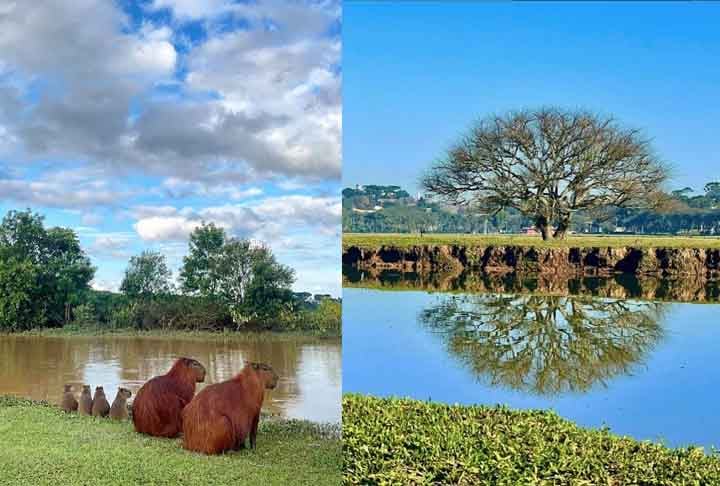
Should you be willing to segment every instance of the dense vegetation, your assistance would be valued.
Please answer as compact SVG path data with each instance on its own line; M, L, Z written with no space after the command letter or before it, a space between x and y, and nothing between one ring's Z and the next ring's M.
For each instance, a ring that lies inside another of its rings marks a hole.
M397 186L364 186L353 189L343 189L343 231L354 233L482 233L486 231L496 233L518 233L534 226L533 221L516 210L508 209L486 214L467 208L457 208L441 204L423 197L413 198ZM666 203L661 210L617 209L606 209L601 217L580 211L574 216L570 229L578 233L608 233L619 232L641 234L673 234L720 235L720 182L712 182L705 185L701 194L695 194L689 187L667 194Z
M64 228L44 228L43 217L28 210L24 212L10 211L0 225L0 330L13 331L62 326L76 328L101 327L107 329L161 329L182 330L259 329L309 331L320 334L340 334L340 301L327 296L291 292L295 274L292 269L279 263L268 247L226 235L223 229L210 224L201 225L191 235L189 251L181 270L179 289L175 286L163 254L148 250L130 259L119 293L96 291L89 286L95 272L74 231Z
M343 453L344 484L412 484L505 485L530 484L563 485L699 485L720 483L720 457L706 455L701 448L670 449L664 446L617 436L606 430L583 429L549 411L514 411L503 407L455 406L404 399L385 399L356 395L345 395L343 399Z
M3 451L0 461L0 484L36 486L47 485L168 485L172 484L303 485L338 485L341 480L341 445L336 428L295 420L261 419L256 449L211 457L184 451L177 440L159 439L135 433L129 421L119 422L63 413L57 407L10 397L0 397L0 447Z

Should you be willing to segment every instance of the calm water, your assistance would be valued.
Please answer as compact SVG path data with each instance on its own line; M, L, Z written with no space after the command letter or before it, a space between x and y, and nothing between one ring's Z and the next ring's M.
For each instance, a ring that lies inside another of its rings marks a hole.
M264 410L292 418L300 418L322 422L339 422L341 415L341 348L339 340L301 340L271 339L255 342L170 338L126 337L30 337L1 335L0 340L0 394L9 394L57 402L61 397L63 383L72 383L78 395L82 384L103 385L111 402L119 386L126 387L135 393L147 379L166 372L178 356L188 356L199 360L207 369L206 382L198 387L228 379L241 370L245 361L261 361L271 364L280 377L277 388L265 393Z
M344 391L396 396L464 404L505 404L515 408L549 408L584 426L608 426L613 432L642 439L662 440L669 445L720 445L720 374L717 370L720 359L720 303L685 303L611 298L588 295L554 294L525 291L521 293L464 293L456 288L453 293L412 290L378 290L345 287L343 294L344 350Z

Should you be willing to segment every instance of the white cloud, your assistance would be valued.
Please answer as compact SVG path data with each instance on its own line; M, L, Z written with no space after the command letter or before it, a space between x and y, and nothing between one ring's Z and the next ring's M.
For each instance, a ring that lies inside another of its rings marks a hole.
M138 234L144 241L150 241L185 240L194 229L200 225L200 221L193 221L181 216L168 217L156 216L142 218L133 225Z

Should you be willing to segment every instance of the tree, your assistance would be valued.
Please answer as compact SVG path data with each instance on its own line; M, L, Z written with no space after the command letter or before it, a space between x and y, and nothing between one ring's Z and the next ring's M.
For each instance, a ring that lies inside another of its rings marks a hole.
M159 252L151 251L143 251L140 255L131 257L129 264L120 287L120 291L131 297L149 298L155 296L167 294L172 290L171 277L171 273L167 266L165 256Z
M598 211L608 207L654 207L660 200L660 187L667 177L667 170L654 154L649 142L643 138L638 130L623 128L612 118L581 111L569 111L556 108L543 108L488 117L481 121L448 152L445 158L437 162L422 179L422 184L427 191L453 204L474 204L484 211L496 212L504 208L514 208L533 219L544 240L550 239L551 226L556 226L554 238L564 238L571 224L573 214L579 211Z
M23 328L48 325L59 325L70 321L72 305L77 305L88 290L95 270L81 248L77 236L72 230L64 228L45 229L42 216L29 211L9 211L0 225L0 321L4 327Z
M184 257L180 276L183 292L202 295L216 295L219 282L218 273L220 269L219 260L226 238L224 230L211 223L207 224L203 222L201 226L197 227L190 235L188 255Z
M267 246L255 244L246 239L228 237L223 229L210 224L203 224L191 233L189 254L185 257L180 276L183 290L188 294L201 296L219 301L229 309L235 322L239 324L254 320L263 320L275 316L283 306L290 305L294 299L290 288L294 281L294 270L279 263Z

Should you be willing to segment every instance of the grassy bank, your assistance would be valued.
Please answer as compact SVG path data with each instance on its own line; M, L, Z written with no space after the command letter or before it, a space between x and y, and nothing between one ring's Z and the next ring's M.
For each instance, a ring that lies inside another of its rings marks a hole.
M350 394L343 397L343 451L345 484L394 484L527 485L693 485L720 484L720 458L706 455L698 448L675 449L614 435L606 430L583 429L551 412L541 411L514 411L504 408L451 406L404 399L382 399Z
M221 456L208 457L183 450L177 440L151 438L135 433L130 422L117 422L72 414L66 415L54 406L10 397L0 397L0 484L21 486L60 485L218 485L270 485L277 484L338 485L341 479L341 445L336 433L311 423L298 421L261 421L256 450L244 450Z
M382 246L392 246L400 248L422 245L435 245L486 246L511 246L552 248L581 247L623 247L646 248L720 248L720 237L645 236L630 235L626 236L602 236L596 235L590 236L570 235L564 240L554 240L544 241L538 236L512 235L479 235L457 234L406 234L344 233L343 238L343 248L347 248L352 246L374 248Z
M207 341L225 341L230 340L246 342L252 342L272 340L300 341L304 340L313 341L319 339L340 339L340 332L288 331L240 331L220 330L216 331L204 330L184 330L158 329L140 330L132 328L111 328L103 326L77 326L70 325L59 328L39 328L11 333L0 333L0 335L5 334L28 336L61 337L91 337L98 336L131 337L163 338L176 339L195 339Z

